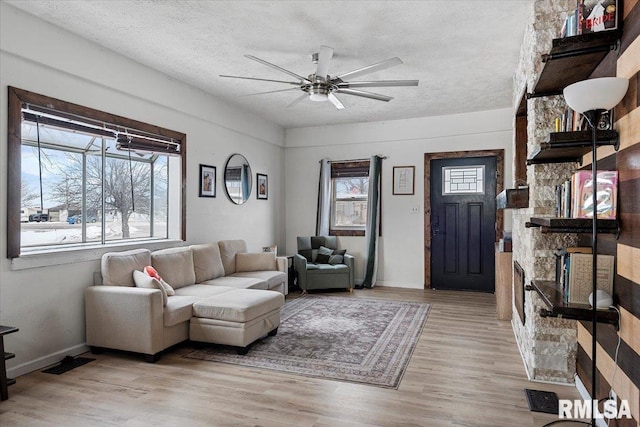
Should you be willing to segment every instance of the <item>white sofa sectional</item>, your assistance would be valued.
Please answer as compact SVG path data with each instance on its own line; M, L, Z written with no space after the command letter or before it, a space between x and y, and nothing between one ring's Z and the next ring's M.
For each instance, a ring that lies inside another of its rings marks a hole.
M287 260L272 253L249 253L243 240L228 240L219 242L153 251L146 249L106 253L101 260L102 284L87 288L85 292L87 343L94 352L111 349L143 353L148 361L156 361L163 350L188 339L237 346L242 354L253 341L268 334L275 334L280 321L280 310L287 292ZM134 279L134 271L141 271L147 266L153 266L164 280L173 288L175 295L169 295L166 291L143 280L144 274L136 273L137 283Z

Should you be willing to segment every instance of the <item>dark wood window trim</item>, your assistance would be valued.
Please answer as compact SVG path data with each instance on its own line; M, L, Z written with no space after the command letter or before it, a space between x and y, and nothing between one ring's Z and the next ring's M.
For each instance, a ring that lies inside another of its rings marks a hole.
M182 202L181 219L181 239L186 241L186 134L146 123L79 105L14 87L8 87L8 151L7 155L8 165L7 194L7 258L16 258L20 256L20 245L21 229L20 216L21 194L21 148L22 142L21 129L23 104L53 110L59 115L70 115L109 124L114 129L131 129L175 141L180 144L181 162L181 198Z
M368 178L370 161L368 160L356 160L350 161L331 162L331 178L348 177L362 177L367 176ZM365 229L334 229L330 227L329 235L336 236L365 237ZM332 197L332 203L333 201L333 195Z
M355 236L360 237L364 237L365 235L365 231L363 230L344 230L330 229L329 235L334 236L348 236L353 237Z

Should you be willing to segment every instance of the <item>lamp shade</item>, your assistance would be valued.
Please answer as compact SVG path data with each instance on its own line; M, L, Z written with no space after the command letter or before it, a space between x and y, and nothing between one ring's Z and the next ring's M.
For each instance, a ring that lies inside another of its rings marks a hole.
M592 110L610 110L618 104L626 94L629 83L628 79L612 77L604 77L585 80L575 83L566 87L563 92L567 105L576 112L581 113Z

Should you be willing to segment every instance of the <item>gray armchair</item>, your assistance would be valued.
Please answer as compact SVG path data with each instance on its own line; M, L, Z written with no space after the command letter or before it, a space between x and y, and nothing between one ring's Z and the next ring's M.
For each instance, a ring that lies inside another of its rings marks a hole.
M298 275L298 284L303 291L318 289L345 288L351 292L354 286L354 257L348 254L343 250L338 250L336 236L306 236L297 238L297 253L294 259L295 268Z

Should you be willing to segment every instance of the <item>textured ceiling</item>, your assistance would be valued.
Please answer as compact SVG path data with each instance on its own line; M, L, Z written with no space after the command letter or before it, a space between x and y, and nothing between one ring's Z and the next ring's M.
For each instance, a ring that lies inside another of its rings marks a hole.
M512 80L532 0L396 1L196 1L43 0L10 1L14 6L164 73L265 117L286 128L385 120L451 114L507 107L511 106ZM251 96L242 95L291 87L283 84L220 78L219 73L291 81L287 75L246 58L245 54L253 55L304 76L315 72L310 54L318 51L320 44L332 47L335 53L329 69L329 75L336 75L397 56L405 63L356 80L419 79L419 86L364 89L395 97L389 103L339 94L346 109L338 111L329 103L319 103L306 100L290 108L285 107L300 95L297 91Z

